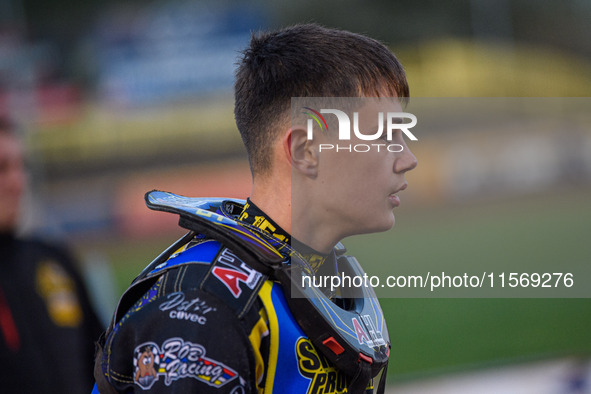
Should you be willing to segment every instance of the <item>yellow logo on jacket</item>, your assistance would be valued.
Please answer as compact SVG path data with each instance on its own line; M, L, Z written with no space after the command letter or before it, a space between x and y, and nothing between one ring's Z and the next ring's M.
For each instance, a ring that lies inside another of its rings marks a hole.
M300 338L296 345L296 350L298 361L298 368L301 375L311 380L307 393L310 394L338 394L347 392L347 376L342 371L338 371L324 356L318 353L309 339L305 338Z
M49 260L38 264L36 272L36 279L37 291L45 301L50 318L57 326L66 327L76 327L80 325L83 316L77 295L74 281L62 266L53 261Z

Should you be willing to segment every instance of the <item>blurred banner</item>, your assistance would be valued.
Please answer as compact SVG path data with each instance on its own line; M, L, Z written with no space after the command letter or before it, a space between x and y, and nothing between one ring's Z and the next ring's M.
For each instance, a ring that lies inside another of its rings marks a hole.
M163 2L142 6L128 5L114 8L100 19L92 39L95 43L97 56L97 74L98 92L101 100L111 105L129 107L159 104L170 101L214 94L221 90L230 90L233 82L233 69L236 56L249 38L251 28L264 22L260 8L253 5L210 2Z

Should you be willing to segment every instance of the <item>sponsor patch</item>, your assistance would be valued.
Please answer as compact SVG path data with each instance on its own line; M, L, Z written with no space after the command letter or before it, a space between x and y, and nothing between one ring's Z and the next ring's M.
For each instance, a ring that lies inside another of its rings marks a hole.
M243 283L251 290L255 288L255 287L262 277L262 274L248 266L226 248L220 254L216 261L217 265L212 270L213 275L221 281L232 294L235 298L239 298L242 293L241 283Z
M358 342L361 346L365 343L370 347L377 347L386 345L381 332L376 329L370 315L362 315L361 318L362 325L357 318L353 317L352 322L357 336Z
M296 343L296 351L298 362L298 369L300 374L311 381L307 391L308 394L331 394L346 393L348 382L347 376L343 372L338 370L330 363L328 359L321 354L317 352L310 340L302 337Z
M143 389L149 389L158 378L156 370L159 366L160 359L158 346L152 342L148 342L137 347L134 351L134 381Z
M196 379L213 387L219 388L238 377L237 372L216 360L206 357L206 349L201 345L186 341L179 337L175 337L166 340L160 347L155 342L145 342L134 349L134 383L144 390L149 390L161 377L166 386L170 386L175 381L186 378Z
M184 292L176 292L167 295L166 300L160 303L159 308L162 311L167 312L169 318L177 320L181 320L188 321L204 325L207 323L207 313L216 311L216 308L209 306L206 301L196 297L188 299Z

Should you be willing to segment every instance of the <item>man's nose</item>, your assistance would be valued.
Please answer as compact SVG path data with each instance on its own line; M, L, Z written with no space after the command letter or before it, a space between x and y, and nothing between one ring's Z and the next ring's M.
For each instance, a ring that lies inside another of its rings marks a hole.
M417 166L418 162L417 159L411 151L407 146L405 146L401 156L396 159L394 166L394 171L397 173L404 173L413 169Z

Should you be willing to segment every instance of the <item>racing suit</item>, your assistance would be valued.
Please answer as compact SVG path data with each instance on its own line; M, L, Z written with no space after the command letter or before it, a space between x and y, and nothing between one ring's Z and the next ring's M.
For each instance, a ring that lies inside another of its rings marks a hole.
M198 233L162 263L155 267L146 277L153 278L131 287L123 297L110 329L102 339L95 371L98 389L102 393L119 392L163 392L186 393L190 392L235 393L346 393L349 378L318 351L296 321L288 305L283 286L246 264L221 242ZM275 250L285 255L291 253L290 236L249 200L240 212L217 212L229 217L234 216L243 224L273 236ZM323 255L308 249L304 256L315 270L336 263L335 254Z
M103 329L91 306L81 278L69 254L63 248L33 239L20 239L11 234L0 234L0 392L15 393L86 393L92 388L92 368L94 353L94 344Z

